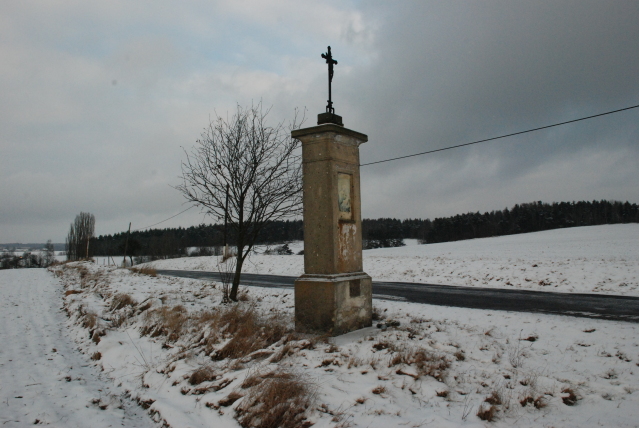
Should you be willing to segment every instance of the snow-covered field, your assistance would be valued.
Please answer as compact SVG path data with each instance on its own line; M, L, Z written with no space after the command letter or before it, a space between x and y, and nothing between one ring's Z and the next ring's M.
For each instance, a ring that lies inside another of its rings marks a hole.
M0 422L7 427L40 424L55 426L108 426L233 427L258 425L260 419L284 410L293 416L292 426L339 427L455 427L460 426L539 427L639 426L639 324L535 314L473 310L377 300L373 304L387 329L371 328L330 339L293 333L293 295L290 290L253 287L241 290L242 300L236 305L222 305L220 284L184 278L155 277L85 262L50 268L0 271ZM484 286L518 287L558 291L581 291L636 295L639 225L615 225L572 229L443 244L365 251L365 269L377 279L418 281ZM254 255L247 267L254 272L300 275L303 257ZM214 258L190 258L155 262L158 267L214 270ZM494 421L481 420L492 412Z
M414 240L404 247L364 251L364 270L376 280L416 282L437 284L524 289L561 292L600 293L635 296L639 296L639 224L619 224L552 230L534 233L417 246ZM244 272L298 276L303 273L303 255L282 256L254 254L244 266ZM150 264L158 269L217 270L217 257L196 257L156 261ZM299 242L290 247L296 253L303 248Z
M238 420L256 414L263 417L280 409L306 408L293 426L338 427L541 427L637 426L639 418L639 328L638 324L546 315L461 309L375 300L374 306L389 329L370 328L329 340L292 333L293 297L291 291L253 287L241 290L242 299L236 307L221 305L221 285L197 280L137 274L125 269L101 267L88 262L56 267L48 278L43 270L0 272L3 302L3 350L2 399L9 402L9 412L1 411L2 419L33 422L37 417L56 426L70 426L56 421L52 403L76 406L62 415L90 421L84 426L95 426L93 411L109 417L127 417L117 408L123 395L129 396L158 423L173 427L239 427ZM100 387L87 373L91 369L111 381ZM483 421L477 413L493 408L494 422ZM68 334L73 337L83 356L66 343ZM279 395L272 393L273 385L290 385ZM30 393L31 384L42 383L41 389ZM296 395L287 399L284 392L294 390ZM250 312L244 323L233 323ZM19 358L12 371L5 368ZM15 306L29 304L28 312ZM72 396L67 386L79 388ZM58 309L64 306L69 320ZM46 390L62 386L58 393ZM69 334L59 329L66 324ZM304 390L311 394L305 402ZM122 425L133 426L122 418Z

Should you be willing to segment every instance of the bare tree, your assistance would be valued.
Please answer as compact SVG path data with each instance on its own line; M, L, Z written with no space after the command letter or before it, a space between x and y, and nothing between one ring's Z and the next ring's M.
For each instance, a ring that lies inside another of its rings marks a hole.
M78 260L82 258L90 258L89 245L90 239L94 237L95 222L95 218L93 214L81 212L80 214L76 216L74 223L71 224L69 232L66 239L65 248L67 256L67 260Z
M51 240L48 240L45 246L43 259L45 267L51 265L55 260L55 255L54 246Z
M231 119L218 116L212 120L190 153L185 150L186 159L182 164L182 184L176 187L188 201L199 204L205 212L221 220L226 216L237 246L235 270L230 296L230 300L237 301L237 294L243 263L253 247L260 232L267 222L300 215L302 202L301 155L298 149L299 143L290 137L290 130L299 128L297 111L292 123L286 126L281 122L272 127L267 125L265 121L269 111L264 112L261 103L249 108L238 107ZM224 207L228 188L228 210Z

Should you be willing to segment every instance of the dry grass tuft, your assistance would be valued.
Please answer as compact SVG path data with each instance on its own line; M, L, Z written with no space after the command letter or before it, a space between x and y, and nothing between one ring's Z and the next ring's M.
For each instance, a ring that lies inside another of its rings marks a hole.
M157 277L157 272L155 268L149 267L139 267L137 268L129 268L129 270L135 273L143 275L147 275L153 277Z
M91 359L95 361L102 359L100 358L102 357L100 352L96 352L92 355Z
M534 403L535 408L540 409L544 408L548 406L548 401L545 397L541 396L539 396L539 397L535 399L533 405Z
M578 398L575 392L572 388L564 388L562 391L563 394L567 394L567 396L562 396L562 400L565 405L572 406L576 404L578 400Z
M277 363L287 356L290 355L294 354L295 350L291 345L290 343L287 343L282 347L280 349L270 360L271 363Z
M218 376L216 372L212 367L208 366L203 366L193 372L189 378L189 383L192 385L198 385L204 382L215 380Z
M228 396L220 400L218 403L219 406L227 407L231 405L236 401L244 396L237 392L231 392Z
M88 311L88 312L84 314L84 319L82 323L83 327L88 329L91 330L95 328L97 326L98 322L98 317L96 313L91 311Z
M110 310L113 311L121 309L127 306L135 307L137 303L129 294L119 293L121 294L116 294L112 301L110 306Z
M537 397L538 398L533 398L529 395L518 401L520 405L521 403L521 407L526 407L526 405L531 404L534 406L538 409L542 409L547 406L548 406L548 401L545 397L541 396Z
M95 329L92 334L91 339L95 344L97 344L101 341L100 337L105 335L105 332L98 329Z
M527 396L520 400L520 403L523 408L524 407L528 404L530 404L534 403L534 399L530 396Z
M372 310L372 319L373 321L377 321L383 319L383 314L379 308L375 307L373 307Z
M502 398L500 393L499 392L495 390L496 391L492 391L491 395L485 398L484 402L488 403L492 405L498 405L502 404Z
M163 335L167 337L169 341L175 341L179 339L182 334L183 330L189 319L186 309L182 305L178 305L171 308L165 306L145 312L146 324L142 329L141 334L155 337Z
M183 306L179 305L171 308L165 306L155 309L148 310L144 313L145 319L145 325L140 334L155 337L163 335L168 337L168 342L175 342L184 336L186 340L194 340L202 350L214 360L236 359L240 360L248 356L252 359L265 358L273 354L272 350L261 353L254 353L279 341L285 344L290 332L284 319L281 315L275 314L265 318L258 315L256 310L252 307L246 308L237 305L191 314ZM228 340L221 349L217 349L217 345L223 340ZM286 355L281 354L280 359Z
M372 393L378 395L382 394L386 392L386 387L382 385L380 385L376 387L372 390Z
M372 348L379 351L380 350L388 349L391 348L392 350L392 345L388 342L382 341L372 345Z
M497 409L494 405L484 406L483 404L479 409L477 413L477 415L481 420L488 421L494 421L496 415Z
M417 349L404 349L397 352L390 360L389 367L401 364L411 365L416 367L418 376L430 376L443 383L447 370L450 366L450 363L445 356L423 349L419 348Z
M221 349L215 352L212 357L217 360L242 358L258 350L269 346L279 341L290 332L283 320L277 316L273 316L267 319L261 319L253 308L241 309L236 305L227 310L222 312L217 322L223 332L232 336L231 340Z
M252 385L248 393L237 408L236 413L236 418L242 427L261 428L296 428L302 426L307 426L305 412L307 408L311 407L314 400L315 388L305 377L294 373L282 371L276 371L264 374L256 374L246 379L243 385Z
M74 294L79 294L83 292L80 290L68 290L65 292L65 296L73 295Z
M123 313L118 313L114 315L112 315L110 320L111 322L111 326L115 328L118 328L124 324L127 320L129 318L127 314Z

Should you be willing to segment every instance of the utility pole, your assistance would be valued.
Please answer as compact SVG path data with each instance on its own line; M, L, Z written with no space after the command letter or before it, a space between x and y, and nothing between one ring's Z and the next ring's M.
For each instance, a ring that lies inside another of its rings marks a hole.
M224 248L223 259L226 259L228 256L228 251L227 232L228 218L229 188L229 184L227 184L226 187L225 213L224 226Z
M125 244L124 254L123 263L123 267L126 267L126 259L128 243L131 227L131 223L130 221Z

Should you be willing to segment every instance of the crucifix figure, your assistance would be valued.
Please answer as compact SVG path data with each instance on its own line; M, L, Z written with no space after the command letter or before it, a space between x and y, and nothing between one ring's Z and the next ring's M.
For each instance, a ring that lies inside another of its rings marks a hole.
M334 108L332 107L331 84L334 72L333 66L339 63L333 59L331 52L331 48L332 47L328 46L328 52L321 54L321 57L325 59L328 66L328 72L329 92L329 96L328 103L326 109L327 113L334 113Z

